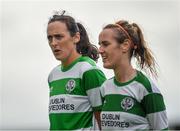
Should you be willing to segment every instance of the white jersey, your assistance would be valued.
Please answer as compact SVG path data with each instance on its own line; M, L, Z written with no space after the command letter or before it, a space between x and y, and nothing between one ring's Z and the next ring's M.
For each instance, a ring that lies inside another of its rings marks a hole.
M76 60L70 65L68 67L64 68L62 66L58 66L52 70L52 71L49 76L48 83L49 81L50 93L49 109L50 129L53 130L86 130L84 129L90 130L95 128L94 125L93 112L101 109L102 104L99 87L100 87L103 82L105 81L105 77L103 73L100 69L98 69L94 61L88 57L81 57Z
M104 100L104 103L102 108L101 117L101 122L102 130L106 129L113 130L125 130L148 129L155 129L153 130L167 129L168 125L166 111L163 99L163 97L158 89L153 82L140 72L138 70L137 76L133 79L128 82L124 83L119 83L114 77L110 79L105 81L101 88L101 93Z

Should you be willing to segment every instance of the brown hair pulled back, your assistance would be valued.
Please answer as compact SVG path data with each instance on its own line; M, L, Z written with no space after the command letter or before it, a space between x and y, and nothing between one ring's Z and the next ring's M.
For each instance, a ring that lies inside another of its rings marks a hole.
M121 20L113 24L109 24L104 27L104 29L110 29L108 28L114 29L117 34L115 39L116 39L117 42L121 44L122 43L127 39L130 39L132 45L131 48L130 53L130 57L131 59L133 55L137 60L138 64L140 68L145 70L146 73L148 68L150 72L153 76L157 77L156 64L156 62L153 56L151 51L147 46L147 44L145 40L142 32L139 26L135 23L130 24L128 21Z

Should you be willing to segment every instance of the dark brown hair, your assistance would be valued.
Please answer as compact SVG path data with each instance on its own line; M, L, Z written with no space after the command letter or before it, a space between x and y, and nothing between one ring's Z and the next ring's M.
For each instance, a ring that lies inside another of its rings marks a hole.
M84 56L88 56L94 60L97 61L99 57L99 55L98 50L96 46L90 43L89 38L87 34L86 30L82 24L80 23L76 23L75 19L72 17L68 15L64 15L65 11L64 10L62 14L56 14L52 16L49 20L48 24L53 23L51 22L59 21L65 23L69 32L70 32L70 35L73 36L78 32L80 33L80 40L77 44L76 48L77 52L83 55Z

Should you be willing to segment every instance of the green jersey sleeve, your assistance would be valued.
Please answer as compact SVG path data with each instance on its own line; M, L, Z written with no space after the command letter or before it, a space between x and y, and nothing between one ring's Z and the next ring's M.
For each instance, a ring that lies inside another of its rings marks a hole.
M106 79L105 75L104 74L101 70L97 69L93 69L89 70L85 72L84 73L82 78L83 86L88 96L90 102L94 111L96 111L101 110L102 102L100 92L100 87L102 84Z
M160 130L169 128L168 127L168 125L165 105L164 103L163 96L159 93L151 93L144 97L144 98L142 102L143 106L145 110L145 112L149 121L151 129L156 130Z

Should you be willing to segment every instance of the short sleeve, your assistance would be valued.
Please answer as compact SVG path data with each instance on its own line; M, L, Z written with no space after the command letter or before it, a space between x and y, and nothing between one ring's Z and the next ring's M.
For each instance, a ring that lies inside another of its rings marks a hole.
M93 110L95 110L96 111L101 109L102 103L100 91L100 87L102 84L106 79L105 75L104 74L101 70L97 69L93 69L89 70L85 72L84 73L82 78L83 86L88 96L90 102L93 108Z
M143 100L142 103L143 106L147 115L147 117L149 121L151 129L156 130L167 129L168 127L168 121L167 117L166 110L164 102L163 97L160 93L151 93L147 95L146 95Z

